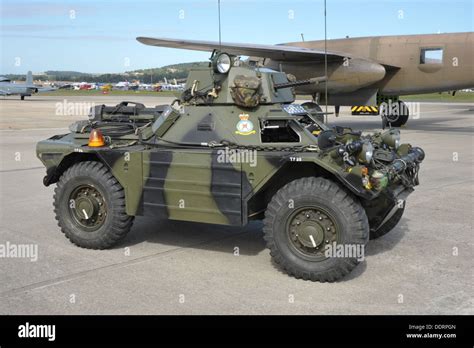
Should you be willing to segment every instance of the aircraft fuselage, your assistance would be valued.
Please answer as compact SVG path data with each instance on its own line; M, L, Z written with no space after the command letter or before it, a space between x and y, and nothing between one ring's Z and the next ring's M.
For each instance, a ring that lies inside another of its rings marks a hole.
M387 96L398 96L411 94L450 91L474 87L474 33L464 33L416 35L369 37L327 40L327 50L346 54L352 58L339 62L328 62L328 92L332 94L350 94L357 99L357 94L364 95L374 91ZM325 74L324 65L320 62L281 62L268 60L265 64L275 69L281 69L302 79L311 76L320 76ZM324 41L289 42L284 45L303 47L313 49L324 49ZM298 92L307 93L316 93L324 91L324 85L303 88ZM353 104L352 100L347 105Z

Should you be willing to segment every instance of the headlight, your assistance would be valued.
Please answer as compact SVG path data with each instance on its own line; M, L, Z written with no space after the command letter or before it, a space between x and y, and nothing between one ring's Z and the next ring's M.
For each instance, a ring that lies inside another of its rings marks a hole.
M373 156L374 148L371 142L364 142L362 146L362 148L359 154L359 160L362 162L366 163L370 163Z
M384 144L388 145L390 147L397 149L400 145L400 133L398 129L389 129L383 133L381 137Z
M232 61L229 55L225 53L221 53L217 58L215 62L215 70L220 73L227 73L230 69L232 62Z
M398 149L400 145L400 137L399 137L395 139L395 149Z

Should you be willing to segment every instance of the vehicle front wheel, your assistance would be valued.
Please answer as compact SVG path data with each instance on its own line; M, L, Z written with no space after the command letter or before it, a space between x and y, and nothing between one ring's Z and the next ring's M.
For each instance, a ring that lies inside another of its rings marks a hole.
M133 217L126 214L125 205L126 207L124 190L106 166L99 162L94 161L78 162L65 171L60 178L55 189L54 200L54 210L58 224L65 235L70 241L80 247L94 249L103 249L111 247L124 238L131 228L133 221Z
M369 226L366 214L361 204L336 183L325 178L308 177L292 181L279 190L272 198L266 210L263 231L267 246L274 261L278 264L290 275L307 280L326 282L331 282L340 279L352 271L363 257L364 247L369 238Z

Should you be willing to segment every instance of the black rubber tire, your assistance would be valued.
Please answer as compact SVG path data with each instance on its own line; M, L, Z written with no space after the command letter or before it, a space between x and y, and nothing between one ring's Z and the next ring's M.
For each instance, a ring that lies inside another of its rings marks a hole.
M313 102L306 102L300 105L305 108L308 112L313 113L319 112L323 112L322 108L317 104ZM319 114L315 114L314 116L319 122L324 123L324 115Z
M395 121L390 123L392 127L400 127L406 124L409 118L409 116L407 115L400 115Z
M314 177L307 177L292 181L279 190L272 198L265 213L263 232L266 244L274 261L289 275L307 280L325 282L331 282L341 279L353 270L359 262L356 258L328 258L318 261L311 261L300 256L291 245L287 231L287 221L293 210L310 205L321 208L329 212L336 221L339 228L340 243L365 245L369 238L369 224L365 211L358 201L336 183L327 179ZM290 209L288 203L290 199L294 202L294 207Z
M386 121L393 127L400 127L406 124L409 118L409 112L408 108L403 101L398 101L399 106L398 109L401 110L406 110L406 114L398 115L396 119L392 121L391 122L390 117L386 117Z
M379 238L383 236L389 232L398 224L401 219L404 212L405 207L401 207L403 208L398 209L393 216L380 227L376 230L370 230L370 240L373 240Z
M122 187L104 164L94 161L87 161L74 164L63 173L58 182L54 192L54 210L58 224L64 234L71 242L80 247L91 249L104 249L112 247L125 237L130 230L133 223L134 217L126 214L125 205L125 195ZM69 199L72 191L79 186L86 184L91 185L99 190L104 199L107 209L107 214L104 222L96 231L86 231L75 223L69 207Z

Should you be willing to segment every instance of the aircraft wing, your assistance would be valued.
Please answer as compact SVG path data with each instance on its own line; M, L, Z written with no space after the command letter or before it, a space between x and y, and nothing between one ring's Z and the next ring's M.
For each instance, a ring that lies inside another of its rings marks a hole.
M282 45L240 44L242 43L220 43L211 41L191 40L174 39L164 38L136 37L138 41L144 44L153 46L175 48L205 51L221 50L234 55L239 55L260 57L267 58L278 61L306 61L323 62L325 53L324 50L311 49L302 47ZM331 51L327 51L327 57L328 61L341 61L346 57L351 57L351 55Z

